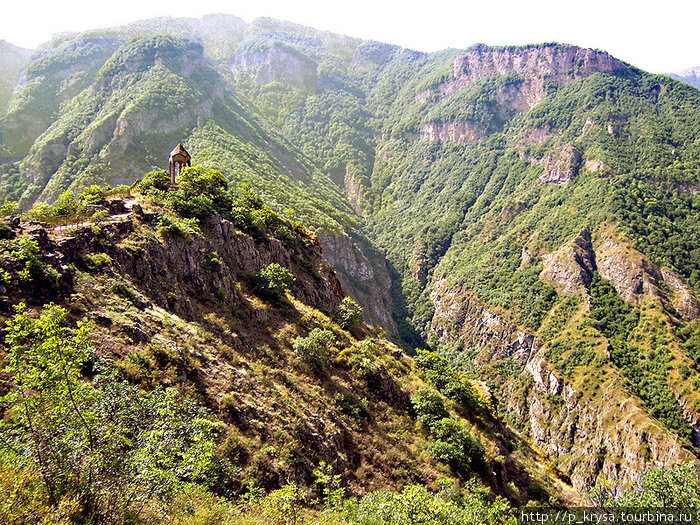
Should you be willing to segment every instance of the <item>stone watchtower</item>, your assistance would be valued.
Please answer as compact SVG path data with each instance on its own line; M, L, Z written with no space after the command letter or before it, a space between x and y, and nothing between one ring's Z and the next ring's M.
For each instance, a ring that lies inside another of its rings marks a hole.
M191 166L191 157L182 144L181 142L170 152L169 163L169 170L171 178L171 185L176 185L176 165L178 165L177 174L181 172L183 166Z

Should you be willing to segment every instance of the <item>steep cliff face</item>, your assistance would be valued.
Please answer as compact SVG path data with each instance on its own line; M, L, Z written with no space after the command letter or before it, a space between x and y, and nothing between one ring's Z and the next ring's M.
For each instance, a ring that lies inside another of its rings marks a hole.
M555 285L564 293L587 297L592 274L596 270L613 285L618 294L626 301L636 306L644 299L656 298L671 306L684 321L691 321L700 317L700 303L693 290L674 270L656 265L640 252L632 247L630 240L620 233L610 224L603 224L592 237L589 229L585 228L570 242L564 245L552 254L542 254L543 270L540 275L542 279Z
M451 284L444 278L437 278L430 296L436 308L430 329L444 342L472 355L474 365L501 385L497 395L506 418L519 423L532 441L545 452L570 479L577 489L585 491L601 476L619 486L627 486L634 482L639 473L648 467L668 465L692 458L693 454L681 446L678 439L645 413L638 401L627 393L622 376L610 365L599 365L605 369L578 370L575 379L566 378L561 372L554 370L547 358L547 346L541 338L525 330L460 286ZM501 372L504 363L511 363L516 367L505 373ZM606 353L605 343L601 340L598 352Z
M1 39L0 41L0 117L4 116L13 92L20 82L21 78L21 73L28 63L33 52L30 50L15 46Z
M519 114L528 112L560 87L598 73L612 74L626 70L628 66L604 52L563 45L544 45L507 48L491 48L479 45L454 57L452 73L431 87L420 91L415 96L415 101L430 107L429 102L436 103L442 114L439 119L422 124L419 130L419 138L460 143L475 143L494 131L499 131L503 124ZM556 154L544 159L545 167L543 182L565 183L575 175L580 161L580 155L571 144L566 144ZM478 111L470 111L469 105L476 103L481 106ZM552 130L541 130L540 133L548 133Z
M342 285L344 293L358 302L363 309L364 319L368 324L383 328L390 335L394 336L398 334L397 327L392 315L394 310L393 303L390 295L391 281L386 259L380 254L364 239L355 235L322 235L318 237L322 247L324 259L331 263Z
M272 82L282 82L301 89L313 89L317 78L317 68L316 63L308 57L297 52L292 48L279 43L275 44L265 48L248 51L238 52L231 62L233 70L242 70L251 74L257 83L263 85Z
M559 468L568 473L574 486L582 492L594 485L599 476L620 486L630 486L638 479L639 473L653 467L669 466L680 461L693 459L694 455L682 447L677 440L646 414L635 400L626 396L621 378L613 375L597 386L597 393L593 396L583 394L581 387L559 377L549 366L544 351L540 350L531 356L524 370L533 377L533 386L528 390L526 403L514 397L508 399L507 408L528 421L532 440L558 463Z
M638 304L643 297L657 297L672 304L684 320L689 321L700 317L700 304L691 287L687 285L679 275L667 268L661 268L632 247L628 239L616 232L610 224L601 228L594 243L596 265L600 274L611 282L620 296L631 304Z
M598 72L609 73L624 70L627 66L606 53L574 46L546 45L545 46L514 48L488 48L479 46L460 55L454 60L453 80L443 87L444 93L449 94L466 85L485 78L497 77L509 74L518 76L522 81L519 90L521 96L518 105L520 110L533 107L547 96L547 85L563 85Z
M565 184L572 180L577 175L581 159L581 155L572 144L567 144L557 152L546 157L543 162L543 172L540 178L540 182L544 183Z
M464 143L474 143L483 138L483 133L479 130L470 122L454 122L444 123L432 122L421 125L419 136L420 140L437 140L445 142Z
M588 295L588 289L595 267L595 257L591 243L591 237L589 229L585 228L572 241L563 246L553 253L543 255L543 270L540 276L544 280L552 283L559 287L563 293L584 296Z

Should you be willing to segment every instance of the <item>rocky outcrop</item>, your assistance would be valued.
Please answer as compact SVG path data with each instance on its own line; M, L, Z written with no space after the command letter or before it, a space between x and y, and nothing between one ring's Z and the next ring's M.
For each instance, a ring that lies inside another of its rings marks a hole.
M632 304L637 304L644 297L656 297L670 301L684 320L691 320L700 317L700 304L691 287L686 284L678 274L669 269L660 268L647 259L643 254L631 247L631 243L627 240L610 225L606 225L600 229L594 244L597 268L601 276L609 280L621 297Z
M572 242L566 244L553 253L543 255L542 260L544 268L540 275L542 279L551 283L558 287L562 293L584 296L588 294L588 290L595 267L595 258L591 244L590 231L586 228L576 236Z
M672 303L674 307L684 320L691 320L700 318L700 301L697 299L693 289L675 272L666 268L661 268L661 275L664 282L673 292Z
M419 132L419 138L422 140L438 140L443 142L466 143L474 143L483 138L483 134L470 122L465 121L463 122L431 122L422 125Z
M342 290L331 265L322 259L320 246L309 239L291 243L272 238L257 241L248 235L237 230L231 222L214 216L204 226L208 233L204 236L196 236L189 239L174 235L167 235L160 240L152 235L143 235L136 226L138 219L129 219L118 223L106 224L98 235L89 227L79 229L75 235L54 240L45 235L44 251L55 254L63 265L72 264L82 267L86 264L84 255L104 250L119 274L127 276L145 299L186 319L196 319L206 312L240 307L242 300L238 287L242 275L251 275L273 262L292 270L295 280L291 285L291 291L300 301L327 312L334 312L342 299Z
M239 52L232 61L232 68L250 71L254 76L255 81L262 85L275 81L283 82L300 89L313 89L317 78L317 66L313 60L283 43L276 42L262 49L257 49L251 52Z
M611 168L604 162L596 159L592 159L585 162L585 168L592 173L599 173L604 175L610 173Z
M431 330L445 343L476 352L475 364L482 365L496 359L511 358L523 367L532 354L542 346L542 342L533 335L521 329L515 324L490 308L473 294L456 285L451 285L444 277L440 277L433 284L430 297L435 307L435 311L431 323Z
M574 46L554 45L514 48L491 48L484 46L478 46L456 57L454 62L453 81L443 89L447 93L454 92L461 87L485 78L498 77L513 73L523 79L519 89L523 106L530 108L536 105L547 95L547 85L563 85L578 79L586 77L598 72L609 73L625 69L627 66L606 53L590 49L585 49Z
M367 241L356 235L339 234L335 235L320 235L319 240L322 246L324 259L331 263L337 274L345 293L356 301L363 309L364 320L369 324L383 328L390 335L398 335L397 326L392 316L393 308L393 302L390 295L391 279L386 260L381 254L377 253Z
M567 144L561 150L546 157L543 162L543 171L540 177L540 182L544 183L565 184L571 180L577 175L581 159L581 155L572 144Z
M505 358L513 361L521 373L531 378L530 382L517 373L502 377L504 382L498 397L507 412L526 424L532 442L551 458L560 470L566 474L578 490L585 491L601 476L618 486L628 486L635 481L639 473L650 467L668 465L694 457L676 439L645 413L634 399L627 393L622 378L611 368L596 393L586 393L577 385L586 385L586 379L574 384L552 369L546 358L546 347L542 341L481 301L469 291L448 283L445 278L437 278L430 296L436 309L430 328L443 342L474 353L474 363L477 368L497 364ZM584 259L582 265L590 264L590 260ZM585 233L578 237L585 242ZM621 405L612 400L623 400Z
M544 268L540 275L542 279L555 285L560 292L587 297L593 272L597 270L603 278L609 280L618 293L625 301L636 305L644 298L658 298L668 305L672 305L682 319L688 321L700 317L700 302L697 298L693 289L674 271L654 264L640 252L631 247L631 243L611 225L605 223L599 230L592 241L589 229L585 228L570 242L564 245L554 252L540 256ZM536 257L525 245L522 258L523 264L527 264Z
M642 411L635 400L625 396L620 377L611 377L600 386L600 395L586 398L571 384L557 375L549 368L543 350L532 355L524 370L532 376L534 384L528 393L528 401L523 406L518 399L507 399L508 408L528 420L533 441L552 458L556 458L557 466L569 475L575 488L583 492L593 485L599 476L620 486L629 486L637 480L639 473L649 468L670 465L694 457L680 446L677 440L665 431ZM610 401L614 399L624 399L621 405Z

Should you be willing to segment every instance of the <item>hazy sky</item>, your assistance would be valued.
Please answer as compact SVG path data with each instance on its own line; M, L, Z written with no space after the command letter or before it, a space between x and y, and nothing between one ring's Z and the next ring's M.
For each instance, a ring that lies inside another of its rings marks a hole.
M700 65L700 33L699 28L700 2L671 0L656 2L617 0L562 1L544 0L518 1L505 0L459 1L435 0L410 1L354 0L334 1L254 0L242 1L208 0L173 1L155 0L69 0L48 2L6 0L1 18L0 38L24 47L34 48L55 33L124 24L135 20L165 15L198 17L210 13L229 13L250 21L257 16L270 16L340 33L397 44L419 50L430 51L450 47L463 48L478 42L490 44L517 44L558 41L606 50L621 59L653 72L669 72Z

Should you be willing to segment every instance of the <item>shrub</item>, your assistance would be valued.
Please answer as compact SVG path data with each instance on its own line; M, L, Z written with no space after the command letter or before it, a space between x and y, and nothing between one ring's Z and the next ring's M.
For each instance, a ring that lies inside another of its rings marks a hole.
M10 201L6 198L3 203L0 207L0 217L7 217L15 215L18 213L18 203L15 201Z
M479 439L469 432L462 423L450 418L444 418L431 424L431 429L437 440L429 445L429 450L435 459L449 464L453 469L460 470L466 469L475 462L483 458L484 450L483 445Z
M283 523L287 525L296 525L299 519L301 510L300 506L303 501L303 493L295 483L288 483L287 485L269 494L261 503L263 515L268 519L270 523Z
M142 179L137 185L138 190L145 194L152 194L160 192L166 192L170 187L171 178L167 170L162 170L160 171L153 171L146 173Z
M334 474L332 465L328 464L324 461L321 461L318 466L313 472L313 475L317 484L320 488L324 506L327 509L340 509L345 495L345 489L341 486L342 476L339 474Z
M293 349L300 360L308 364L321 368L327 364L329 355L329 347L336 342L335 335L329 330L314 328L307 337L297 337L293 345Z
M488 496L488 490L479 489L470 483L469 491L462 495L454 495L452 491L444 490L438 493L431 493L424 487L416 485L406 486L402 492L383 491L371 492L358 501L352 500L346 502L341 515L347 522L360 525L514 525L516 521L506 500L498 496L491 501Z
M267 266L255 274L254 279L254 288L259 294L267 297L276 298L289 291L289 284L294 281L294 277L291 271L276 263L272 263Z
M35 202L31 209L27 212L27 216L32 220L41 221L45 222L54 216L53 211L51 206L44 202Z
M83 189L78 196L78 202L83 206L93 205L97 205L103 203L105 199L105 191L100 186L96 185L92 185Z
M50 304L37 319L29 313L24 305L18 305L14 318L8 323L6 340L8 365L4 372L12 376L12 388L0 400L7 408L6 417L0 424L3 439L0 445L0 458L20 467L34 468L41 473L41 482L52 505L70 501L74 508L74 522L115 523L128 513L137 516L141 509L155 497L167 500L188 482L216 484L220 466L215 455L214 439L219 427L208 419L208 412L185 399L174 389L159 389L148 392L118 380L111 374L100 373L88 382L82 376L82 370L95 353L88 340L90 327L83 321L70 331L65 325L66 310Z
M362 319L363 310L354 300L349 297L345 297L339 307L337 317L338 315L338 324L344 329L348 329L354 324L360 322Z
M479 409L480 405L477 395L472 386L466 379L452 369L447 360L433 352L417 349L415 359L418 366L425 372L426 376L440 392L463 407L473 410Z
M448 412L445 408L442 396L435 390L427 386L422 386L411 399L412 404L420 422L429 427L438 421L449 416Z
M194 236L201 235L201 232L197 218L183 218L174 216L162 215L158 224L158 232L163 235L171 235L188 239Z
M41 254L37 241L29 239L28 237L22 237L19 241L19 246L17 250L11 252L9 255L16 258L24 264L24 268L17 273L21 283L32 284L37 286L44 290L55 292L59 286L61 275L57 270L48 264L42 261Z

